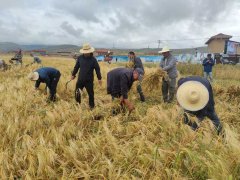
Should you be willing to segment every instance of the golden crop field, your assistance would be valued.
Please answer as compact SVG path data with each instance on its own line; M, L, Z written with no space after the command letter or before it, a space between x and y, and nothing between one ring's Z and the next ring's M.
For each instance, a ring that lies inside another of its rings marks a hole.
M57 93L58 102L48 104L44 92L44 84L40 86L40 92L34 92L34 82L27 80L27 75L39 65L34 65L26 67L15 67L10 70L0 73L0 132L1 136L0 145L0 179L115 179L236 179L240 179L240 66L218 65L214 67L214 76L215 80L213 84L216 104L216 111L224 127L225 137L217 136L212 125L209 120L203 121L197 132L192 131L188 126L182 123L182 116L183 112L177 103L169 104L162 103L161 88L145 91L147 101L143 103L140 102L134 85L130 93L130 98L137 108L131 114L121 113L115 116L111 116L111 110L116 102L112 103L110 95L106 95L106 76L108 71L123 64L108 64L100 62L101 70L103 77L103 86L101 87L95 81L95 98L96 108L91 112L88 107L88 98L86 92L83 93L83 101L81 105L77 105L74 98L74 91L76 80L72 81L66 90L65 83L70 79L75 60L64 58L42 57L43 65L54 67L60 70L62 75L59 82ZM180 64L178 68L182 76L191 75L202 75L202 65L186 65ZM157 65L145 64L147 74L156 70ZM28 63L33 59L23 56L24 65ZM8 60L9 56L2 56L3 59Z

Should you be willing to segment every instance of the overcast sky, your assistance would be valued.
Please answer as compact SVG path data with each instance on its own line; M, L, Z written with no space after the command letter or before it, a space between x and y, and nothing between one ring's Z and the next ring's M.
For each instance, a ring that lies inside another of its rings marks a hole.
M85 42L90 42L94 47L119 48L154 48L158 47L157 40L161 40L160 46L168 45L172 48L194 47L203 46L206 40L211 36L219 33L223 33L235 36L233 40L240 41L240 0L234 0L229 1L225 0L45 0L0 0L0 42L12 42L24 44L70 44L81 45ZM179 40L177 41L165 41L167 40Z

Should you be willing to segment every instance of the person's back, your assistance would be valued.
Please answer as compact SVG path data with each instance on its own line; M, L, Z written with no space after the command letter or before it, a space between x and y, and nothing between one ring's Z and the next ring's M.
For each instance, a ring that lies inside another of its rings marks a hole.
M141 57L135 57L133 61L134 61L134 69L139 68L143 70L144 72L144 69L142 61L140 58Z
M107 74L107 93L113 95L118 95L120 94L123 87L126 88L124 91L128 91L131 87L133 83L133 78L132 73L133 75L133 71L132 69L124 68L117 68L111 71Z
M209 110L213 110L214 108L214 106L215 102L214 104L213 92L212 87L209 81L205 78L198 76L190 76L188 77L179 79L178 83L178 87L184 83L188 81L196 81L202 83L207 89L209 93L209 99L208 104L200 111L208 109Z
M49 89L50 91L50 95L48 99L48 100L53 101L57 100L56 99L56 91L57 85L59 81L61 75L60 71L54 68L50 67L42 67L44 68L40 68L29 74L28 78L33 81L35 81L35 89L38 90L41 83L46 83L46 85Z
M57 73L58 73L60 72L56 69L51 67L43 67L36 70L36 72L38 72L41 79L43 79L48 78L53 79Z
M34 59L33 63L41 64L41 59L39 57L35 56L34 55Z
M215 111L213 93L212 87L209 81L206 79L202 77L196 76L190 76L185 78L181 78L178 82L178 90L177 94L179 91L178 100L179 104L184 106L185 103L185 106L184 123L188 124L190 126L195 130L198 128L198 124L195 122L191 122L186 114L187 113L189 113L196 116L200 122L203 121L205 117L207 117L211 120L218 132L218 134L222 131L222 126L218 117ZM202 83L197 87L193 87L194 85L189 83L194 83L198 82ZM183 89L184 85L186 90L182 91L179 89ZM207 92L208 95L207 95L203 92ZM192 109L194 107L197 109ZM206 91L204 90L202 89L206 89Z

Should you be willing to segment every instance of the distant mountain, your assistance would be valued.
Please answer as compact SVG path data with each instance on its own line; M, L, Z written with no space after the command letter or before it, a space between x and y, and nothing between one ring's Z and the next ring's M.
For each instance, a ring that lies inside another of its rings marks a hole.
M0 52L5 52L19 50L17 49L22 49L23 51L40 50L46 50L46 51L51 53L54 52L79 52L80 46L72 45L68 44L58 45L20 45L15 43L7 42L0 42ZM140 55L147 54L157 53L160 49L154 48L145 48L141 49L108 49L114 52L114 54L122 54L126 55L129 51L133 51ZM197 49L198 52L207 52L207 47L197 47L197 48L192 48L176 49L172 49L174 55L175 54L192 54L196 52L196 49ZM98 48L96 49L100 49L102 48Z
M21 48L20 45L14 43L8 42L0 42L0 51L4 52L12 50L16 50L20 48Z
M0 42L0 51L2 52L15 51L19 49L22 49L23 51L40 50L45 50L50 52L67 51L71 51L75 52L79 51L80 47L79 47L75 45L67 45L69 44L63 45L21 45L9 42Z

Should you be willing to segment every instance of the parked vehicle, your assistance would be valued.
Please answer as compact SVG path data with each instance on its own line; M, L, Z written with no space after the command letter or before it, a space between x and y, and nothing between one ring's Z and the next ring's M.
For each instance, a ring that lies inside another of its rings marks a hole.
M227 54L221 54L220 56L220 60L222 64L225 64L236 65L236 62L229 60L230 58L231 57Z

